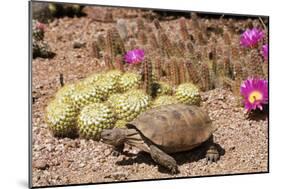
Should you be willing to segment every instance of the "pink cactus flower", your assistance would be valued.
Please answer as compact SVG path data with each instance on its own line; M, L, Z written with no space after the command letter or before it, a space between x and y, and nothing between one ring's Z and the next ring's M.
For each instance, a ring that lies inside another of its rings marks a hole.
M254 110L258 108L261 110L263 110L263 106L261 105L268 104L268 81L266 80L255 78L248 78L248 79L244 81L241 85L240 90L241 93L244 98L244 102L245 108L248 112L252 110Z
M240 45L244 46L245 47L254 47L264 36L264 32L262 30L255 28L251 29L248 29L241 35L240 40Z
M41 31L45 31L46 27L47 26L43 23L39 22L37 22L35 28L41 30Z
M135 50L127 51L127 52L124 57L125 61L129 64L137 64L143 61L144 59L144 50L140 49L133 49Z

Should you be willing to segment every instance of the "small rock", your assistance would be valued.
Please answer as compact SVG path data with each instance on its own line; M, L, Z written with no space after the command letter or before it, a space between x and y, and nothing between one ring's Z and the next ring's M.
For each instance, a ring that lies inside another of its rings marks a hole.
M110 155L112 151L113 150L107 149L104 151L104 154L106 157Z
M79 168L82 168L86 166L86 164L84 163L80 163L79 166Z
M48 168L49 166L46 161L47 160L36 160L38 161L34 161L33 166L34 168L44 170Z
M54 151L54 146L51 144L47 144L46 147L46 149L50 152Z
M121 172L116 172L109 175L107 175L103 178L113 178L115 180L120 180L127 179L128 175L128 172L121 171L123 172L119 171Z
M235 150L235 146L230 146L232 147L229 147L230 152L231 151Z
M85 42L75 41L73 44L73 48L81 48L86 46L86 43Z
M65 161L62 163L63 167L69 168L67 167L69 167L71 163L69 161Z

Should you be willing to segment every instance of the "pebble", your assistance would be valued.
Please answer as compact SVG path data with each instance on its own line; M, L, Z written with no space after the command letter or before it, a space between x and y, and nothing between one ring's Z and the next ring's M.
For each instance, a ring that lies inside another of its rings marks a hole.
M113 150L107 149L104 151L104 154L106 157L110 155L112 151Z
M79 168L82 168L86 166L86 164L84 163L80 163L79 166Z
M112 173L110 174L105 176L104 178L113 178L115 180L120 180L127 179L128 175L129 175L128 172L124 171L126 172L122 171L121 171L119 172Z
M47 143L46 148L49 152L53 152L54 150L54 146L52 144L48 144Z
M33 167L37 169L44 170L48 168L50 166L48 165L46 160L37 160L33 162Z
M73 44L73 48L82 48L86 46L86 43L85 42L75 41Z

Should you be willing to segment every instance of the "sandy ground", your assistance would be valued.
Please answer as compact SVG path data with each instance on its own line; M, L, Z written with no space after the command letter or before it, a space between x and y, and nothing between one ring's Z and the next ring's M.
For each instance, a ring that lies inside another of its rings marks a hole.
M57 55L52 59L36 58L32 63L32 70L33 78L32 83L34 102L32 106L32 136L33 186L57 185L135 180L210 175L261 172L268 172L268 115L259 115L255 119L246 116L242 107L237 106L237 100L228 89L217 89L202 93L203 100L202 105L209 113L214 125L218 128L214 135L214 141L220 145L222 155L218 163L206 164L204 157L204 145L189 152L178 153L174 155L179 165L179 174L171 175L164 169L155 164L148 154L142 153L137 149L126 147L125 154L116 157L111 154L111 148L100 142L82 139L54 138L49 131L44 120L44 109L59 87L59 73L63 73L67 83L86 77L90 73L97 71L97 66L91 55L90 46L94 32L105 32L104 28L113 24L93 21L89 16L80 18L60 18L49 24L45 37L52 49ZM87 45L82 48L72 48L75 40L83 41Z

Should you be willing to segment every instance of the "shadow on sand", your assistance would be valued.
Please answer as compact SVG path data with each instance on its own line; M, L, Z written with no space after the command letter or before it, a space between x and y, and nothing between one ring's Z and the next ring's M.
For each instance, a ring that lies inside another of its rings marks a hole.
M176 161L178 165L182 165L188 163L195 162L205 158L207 149L208 149L210 145L210 144L209 140L201 145L194 149L189 151L184 152L180 152L172 154L172 156ZM153 165L158 167L158 171L162 173L171 173L167 169L161 166L160 166L155 162L154 162L149 154L144 152L140 152L136 155L126 152L123 154L129 157L128 159L124 159L115 163L118 165L127 165L140 164L144 163L148 165ZM225 151L219 144L213 143L218 150L218 151L221 157L225 154Z

